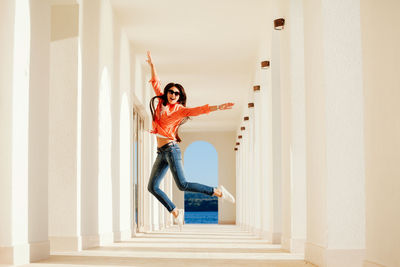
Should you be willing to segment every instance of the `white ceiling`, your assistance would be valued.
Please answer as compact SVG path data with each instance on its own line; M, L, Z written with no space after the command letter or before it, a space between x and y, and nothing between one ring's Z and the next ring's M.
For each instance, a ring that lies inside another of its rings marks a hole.
M236 105L232 110L215 112L197 117L181 128L185 130L236 130L241 120L242 109L247 103L248 92L252 87L254 64L259 42L262 32L269 20L266 17L269 0L119 0L111 0L113 8L119 22L126 31L136 53L145 55L145 50L150 50L159 75L164 85L171 81L180 83L184 86L188 96L187 106L196 106L206 104L214 105L233 101Z

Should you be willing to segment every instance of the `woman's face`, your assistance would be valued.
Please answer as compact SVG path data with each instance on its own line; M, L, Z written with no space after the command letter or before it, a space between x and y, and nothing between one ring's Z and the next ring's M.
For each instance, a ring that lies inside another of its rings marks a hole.
M167 92L168 96L168 100L169 104L176 104L178 101L180 96L180 92L178 88L174 87L171 87Z

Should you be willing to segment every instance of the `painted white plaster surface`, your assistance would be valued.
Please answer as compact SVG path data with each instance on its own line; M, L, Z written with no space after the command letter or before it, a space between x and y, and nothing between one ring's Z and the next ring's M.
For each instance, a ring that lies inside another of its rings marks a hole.
M399 100L400 96L400 70L399 65L400 55L398 47L400 46L400 21L397 13L400 8L400 1L385 1L384 3L368 0L361 2L361 19L363 78L365 101L365 159L366 185L365 189L366 199L366 261L372 266L378 265L389 266L400 266L400 257L398 251L400 251L400 230L398 226L400 219L400 195L397 191L400 187L400 170L399 166L400 156L400 122L399 118L400 110Z

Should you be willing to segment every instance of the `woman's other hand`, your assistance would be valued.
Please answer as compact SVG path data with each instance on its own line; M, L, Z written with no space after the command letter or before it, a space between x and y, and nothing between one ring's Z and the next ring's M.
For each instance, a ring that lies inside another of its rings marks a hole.
M234 104L235 103L225 103L220 105L219 104L218 109L222 110L231 109L232 109L232 108Z
M146 60L151 67L153 64L151 56L151 52L149 51L147 51L147 60Z

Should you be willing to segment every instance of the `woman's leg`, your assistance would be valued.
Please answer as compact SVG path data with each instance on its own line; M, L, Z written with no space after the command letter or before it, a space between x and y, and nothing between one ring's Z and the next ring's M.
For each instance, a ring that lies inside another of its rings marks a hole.
M166 159L169 165L172 174L179 190L184 191L197 192L205 194L210 196L214 195L214 188L203 184L187 182L185 178L182 162L181 153L180 149L176 144L170 148L172 149L166 155Z
M161 153L158 153L158 155L153 165L148 185L148 191L154 195L167 209L170 213L174 211L176 207L174 204L168 197L159 187L160 184L166 173L168 169L168 164L167 162Z

